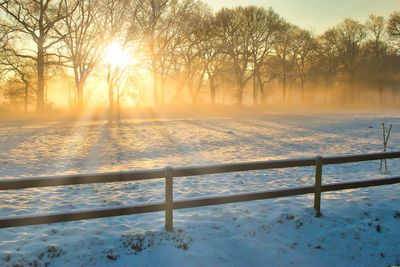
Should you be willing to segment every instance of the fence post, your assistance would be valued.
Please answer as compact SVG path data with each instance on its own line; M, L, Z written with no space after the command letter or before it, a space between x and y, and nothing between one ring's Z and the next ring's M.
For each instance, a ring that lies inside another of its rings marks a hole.
M172 231L173 227L173 169L170 167L166 167L165 170L165 227L166 231Z
M322 175L323 159L321 156L317 156L316 159L316 165L315 182L314 201L315 217L319 217L322 215L321 212L321 193L322 179Z

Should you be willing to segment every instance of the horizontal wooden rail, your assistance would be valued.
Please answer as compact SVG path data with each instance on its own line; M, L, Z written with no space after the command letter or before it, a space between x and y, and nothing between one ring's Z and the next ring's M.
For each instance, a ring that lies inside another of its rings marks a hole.
M308 186L306 187L301 187L286 189L282 189L266 191L248 193L225 195L227 196L216 196L204 198L191 199L174 202L174 209L182 209L198 207L234 203L261 200L283 197L302 195L312 193L314 192L314 186Z
M121 172L76 175L56 176L47 177L27 178L10 179L0 180L0 190L8 190L55 186L100 183L127 182L164 178L165 176L164 169L157 169L155 170L145 170ZM252 162L221 164L217 164L205 166L179 167L173 169L173 176L178 177L195 176L209 174L213 174L257 170L284 168L313 166L315 163L315 159L296 159L292 160L279 160Z
M120 172L103 173L97 174L84 174L60 176L29 178L7 179L0 180L0 190L8 190L43 187L60 186L84 184L101 183L126 182L165 178L165 173L164 169L156 169L152 170L144 170ZM315 158L305 158L301 159L273 160L268 161L246 162L239 163L219 164L204 166L174 167L172 175L175 177L196 176L201 175L258 170L300 167L315 166ZM323 158L323 164L335 164L350 163L383 159L387 159L400 158L400 152L388 152L386 153L379 153L359 155L334 157L327 157Z
M162 211L166 211L166 228L169 232L173 226L173 210L231 203L301 195L314 193L314 206L317 216L321 215L320 210L321 192L325 192L394 184L400 183L400 177L356 181L322 185L322 165L350 163L384 159L400 158L400 152L380 153L334 157L322 157L298 159L264 161L223 164L218 164L196 167L184 167L134 171L93 174L59 176L47 177L10 179L0 180L0 190L10 190L30 188L100 183L125 182L166 178L166 202L127 206L123 206L63 212L40 215L28 215L0 218L0 228L34 225L90 219L135 214ZM316 166L316 182L314 186L310 186L287 189L283 189L222 196L217 196L177 201L173 201L173 177L179 177L234 172L283 168L302 167Z
M82 220L118 216L137 214L161 211L165 210L165 203L153 203L151 204L138 205L130 206L121 206L115 207L101 208L86 210L81 210L71 211L52 213L40 215L22 215L3 218L0 218L0 228L16 227L21 226L35 225Z
M36 225L63 222L91 219L118 216L146 213L152 212L165 211L165 203L152 203L143 205L123 206L86 210L82 210L67 212L53 213L42 215L22 215L3 218L0 218L0 228ZM250 193L234 194L223 196L218 196L181 200L173 202L173 209L183 209L207 206L233 203L267 199L302 195L314 193L314 186L307 186L303 187L256 192ZM400 184L400 176L390 178L367 180L322 185L321 191L326 192L376 186L396 184Z
M352 163L377 160L384 159L391 159L400 158L400 151L399 151L394 152L376 153L357 155L346 155L342 156L324 157L323 160L323 164L326 165L336 164L351 163Z
M330 184L323 185L321 190L322 192L326 192L344 190L355 189L369 187L388 185L396 184L400 183L400 176L396 177L386 178L376 179L372 179L356 181L347 182Z
M47 187L58 186L75 185L84 184L103 183L124 182L139 181L164 178L164 169L158 169L154 170L144 170L124 172L117 172L94 174L83 174L59 176L28 178L6 179L0 180L0 190L8 190L32 188Z
M176 177L195 176L200 175L213 174L234 172L238 172L256 170L278 169L283 168L303 167L314 166L315 164L315 158L304 158L302 159L274 160L266 161L250 162L238 163L222 164L218 164L200 167L175 167L173 171L173 176Z

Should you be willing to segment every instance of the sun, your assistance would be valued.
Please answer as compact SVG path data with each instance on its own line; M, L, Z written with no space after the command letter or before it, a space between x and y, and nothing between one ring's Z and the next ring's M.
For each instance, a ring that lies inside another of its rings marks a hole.
M129 65L131 61L131 57L127 51L123 49L123 48L119 42L112 42L105 50L105 64L108 64L114 66L124 66Z

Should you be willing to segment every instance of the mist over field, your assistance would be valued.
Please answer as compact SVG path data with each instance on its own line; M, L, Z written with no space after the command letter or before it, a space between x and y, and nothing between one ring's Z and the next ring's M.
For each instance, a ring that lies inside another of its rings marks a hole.
M122 112L137 108L184 107L193 112L199 106L252 106L265 111L299 108L319 107L335 109L358 108L393 108L399 105L399 76L400 14L394 10L387 17L371 14L364 22L347 17L337 24L317 33L289 22L272 8L251 5L216 9L201 1L193 0L170 1L166 0L136 1L112 0L102 3L92 0L45 1L45 6L40 0L31 2L1 1L0 45L1 63L0 111L4 118L14 113L28 114L34 112L44 115L70 112L74 114L105 110L110 120L118 119Z

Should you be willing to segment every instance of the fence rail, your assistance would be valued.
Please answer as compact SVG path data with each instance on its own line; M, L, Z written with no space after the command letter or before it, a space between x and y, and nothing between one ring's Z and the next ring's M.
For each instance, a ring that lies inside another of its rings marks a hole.
M145 180L165 178L165 202L137 205L93 209L35 215L11 216L0 219L0 228L23 226L73 221L153 212L165 211L165 227L167 231L171 231L173 227L173 210L232 203L309 194L314 193L314 207L317 217L321 215L321 193L325 192L395 184L400 183L400 176L396 177L366 180L329 184L322 184L322 174L323 166L326 165L361 162L367 161L400 158L400 151L394 152L328 157L321 157L298 159L219 164L204 166L167 168L161 169L94 174L59 176L32 178L25 178L0 180L0 190L13 190L31 188L85 184L141 181ZM173 177L182 177L255 170L262 170L284 168L303 167L316 166L315 185L302 187L218 196L189 199L185 200L173 201Z

